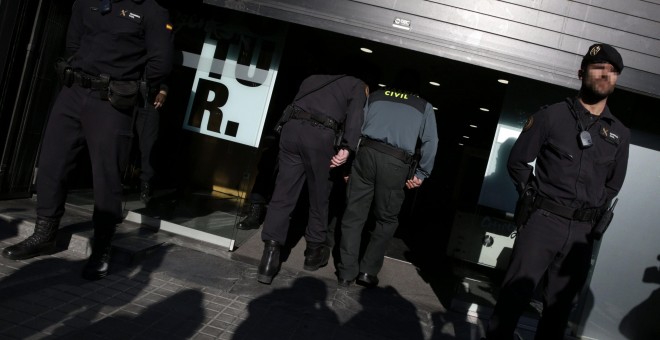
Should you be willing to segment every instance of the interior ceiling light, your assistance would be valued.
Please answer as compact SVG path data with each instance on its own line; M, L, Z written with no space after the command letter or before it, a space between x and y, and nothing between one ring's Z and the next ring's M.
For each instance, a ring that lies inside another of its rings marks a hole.
M498 79L498 82L504 84L508 84L509 82L508 80L504 79Z
M463 146L465 144L461 143L458 143L459 146Z
M468 136L463 136L463 138L467 139L471 138Z
M384 84L378 84L379 87L386 87L386 85Z
M472 128L477 128L477 125L472 124L468 125Z
M437 111L439 109L437 107L433 107L433 110Z
M367 53L372 53L374 52L370 49L363 47L359 49L362 50L360 51Z
M490 110L486 108L480 108L480 110L485 112L489 112Z
M430 81L429 84L435 86L440 86L440 83L434 81Z

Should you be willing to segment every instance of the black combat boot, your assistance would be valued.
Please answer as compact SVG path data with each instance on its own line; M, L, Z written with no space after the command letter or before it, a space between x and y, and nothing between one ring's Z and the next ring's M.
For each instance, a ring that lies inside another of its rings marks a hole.
M265 216L266 208L265 204L259 203L253 203L250 205L250 209L246 217L241 221L239 223L237 227L238 229L245 230L255 229L259 228L262 223Z
M14 245L5 248L2 254L3 257L14 260L23 260L46 254L50 254L56 251L56 238L59 225L59 219L54 219L39 217L37 217L33 234L24 240Z
M116 229L116 225L102 225L94 228L94 237L92 247L92 253L88 261L83 269L82 277L88 280L98 280L108 275L111 253L111 242Z
M327 265L329 259L330 253L330 248L326 245L322 243L308 243L307 247L304 253L305 259L303 268L309 271L313 271L317 270L321 267Z
M148 204L152 197L152 189L151 184L147 181L143 181L141 182L140 193L140 199L145 205Z
M279 270L280 266L280 251L281 245L276 241L272 240L264 241L264 249L260 264L258 268L258 275L257 280L262 283L269 284L272 282L273 278Z

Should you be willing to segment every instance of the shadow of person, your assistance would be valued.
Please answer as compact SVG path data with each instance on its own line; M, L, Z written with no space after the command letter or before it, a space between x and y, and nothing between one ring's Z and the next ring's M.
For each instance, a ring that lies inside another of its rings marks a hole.
M633 340L647 340L660 339L660 324L657 319L660 312L660 288L653 291L649 297L626 314L619 325L619 331L627 338ZM648 283L660 284L660 267L653 266L645 269L642 281ZM657 259L660 261L660 254Z
M168 250L165 246L151 254L148 261L142 262L136 266L127 266L116 261L114 256L110 274L102 280L90 282L81 278L80 273L86 259L71 260L55 257L41 257L33 260L0 280L0 307L10 311L13 316L8 325L3 325L0 329L0 333L20 338L39 337L49 335L56 337L87 327L135 300L149 287L151 280L151 272L157 268ZM16 262L19 267L22 262Z
M89 326L61 336L60 339L97 339L101 338L116 339L141 338L150 339L187 339L193 336L203 323L205 316L203 305L204 294L196 289L186 289L148 307L139 314L134 316L130 313L114 314L104 318Z
M359 302L363 309L342 325L337 334L337 339L403 339L408 340L425 339L416 307L410 302L401 296L395 288L388 286L360 290Z
M295 280L290 288L277 289L268 294L253 300L247 305L248 317L237 328L232 339L237 340L248 339L252 340L267 339L312 339L327 338L339 325L338 317L327 305L326 301L328 288L324 282L316 278L310 277L302 277Z

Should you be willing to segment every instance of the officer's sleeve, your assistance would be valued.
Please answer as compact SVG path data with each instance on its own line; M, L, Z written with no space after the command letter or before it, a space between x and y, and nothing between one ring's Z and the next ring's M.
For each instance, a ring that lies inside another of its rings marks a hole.
M347 110L346 119L344 123L344 133L341 147L355 151L357 147L357 144L361 135L361 130L364 120L364 107L366 100L366 95L365 90L366 84L361 81L357 81L351 89L350 92L350 96Z
M606 182L606 190L608 201L611 201L619 192L623 184L627 170L629 154L630 132L626 128L626 132L616 152L615 159L615 164L611 169Z
M435 157L437 150L438 139L435 113L430 103L427 102L424 115L425 117L421 127L419 137L421 141L421 157L418 168L415 175L418 178L422 180L430 176L435 161Z
M70 19L67 31L67 35L66 39L65 48L66 58L73 56L78 50L80 46L80 41L84 31L84 27L83 20L84 13L82 10L83 6L80 5L78 1L75 1L72 7L72 15Z
M533 168L529 163L535 160L546 138L547 111L542 110L529 117L523 129L511 150L508 160L507 166L509 174L515 185L518 192L521 192L530 179L533 173Z
M147 47L147 63L145 67L146 77L150 84L155 87L164 82L172 69L173 55L172 26L169 20L169 15L167 10L158 6L154 6L153 12L145 15L147 20L145 27L145 40Z

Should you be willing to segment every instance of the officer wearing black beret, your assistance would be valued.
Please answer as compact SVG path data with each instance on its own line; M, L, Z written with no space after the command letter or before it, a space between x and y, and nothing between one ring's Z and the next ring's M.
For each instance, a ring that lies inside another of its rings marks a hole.
M574 300L587 278L594 242L600 236L596 232L603 221L602 217L621 188L625 177L629 153L630 131L610 111L606 103L608 97L614 90L617 79L624 67L621 55L611 46L599 43L590 46L582 61L578 76L582 83L578 96L546 107L530 116L511 151L508 162L508 170L521 196L520 204L526 196L533 197L516 214L527 212L527 218L518 221L520 226L511 258L487 332L488 340L512 339L520 316L540 283L544 298L542 316L538 324L535 339L563 339ZM535 167L528 165L536 159Z
M42 144L36 185L37 193L37 218L34 233L22 242L4 249L3 256L17 261L53 252L60 219L63 215L67 191L66 180L78 154L86 143L92 165L94 200L93 224L94 236L91 256L83 270L83 278L94 280L107 276L110 257L111 242L116 226L122 219L122 196L121 173L128 157L133 111L138 100L139 80L144 75L152 87L160 84L170 72L172 65L172 26L168 20L168 11L152 0L77 0L73 6L66 39L67 62L58 62L58 73L64 85L50 113Z

